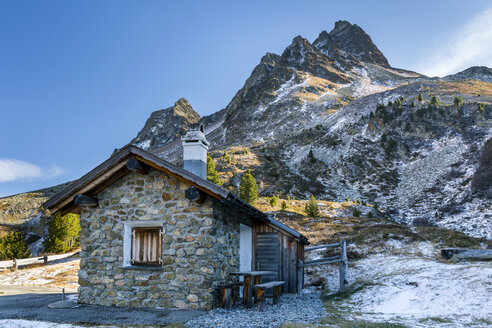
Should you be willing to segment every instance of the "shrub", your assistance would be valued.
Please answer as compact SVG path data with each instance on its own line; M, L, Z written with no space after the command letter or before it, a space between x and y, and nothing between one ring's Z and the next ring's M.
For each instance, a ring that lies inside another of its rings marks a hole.
M249 153L248 149L246 148L243 149L243 154L245 154L245 155Z
M281 208L284 212L287 208L287 205L285 201L282 201L281 206Z
M382 113L381 116L382 114L382 119L383 123L388 123L390 121L390 117L386 109L383 109L381 113Z
M372 211L370 211L367 215L368 218L373 218L374 216Z
M79 215L70 213L61 217L60 213L56 213L48 222L48 239L44 242L45 251L53 253L64 253L80 246L80 240L79 236L80 228Z
M31 256L31 252L25 240L25 236L21 233L12 231L2 238L0 238L0 260L7 259L18 259L27 258Z
M230 164L232 163L232 160L229 154L225 151L224 152L223 157L229 165Z
M378 206L379 206L377 202L374 202L373 207L374 209L378 210Z
M392 152L396 150L397 146L397 142L392 138L390 137L384 148L385 152L385 153L388 157Z
M317 204L317 202L314 196L315 195L311 195L310 200L306 203L305 207L305 211L308 216L311 217L315 218L320 216L320 213L319 208Z
M360 217L361 213L361 211L356 208L354 208L352 212L353 217Z
M255 179L251 173L248 169L245 174L243 176L241 180L240 187L240 198L245 201L251 204L255 203L258 197L258 189L257 184Z
M440 98L437 96L432 96L431 99L431 104L434 108L438 108L441 104Z
M479 103L478 105L478 109L480 112L484 112L485 110L485 104L483 103Z
M460 96L456 96L454 100L454 104L458 107L462 107L464 104L463 98Z
M397 99L394 104L394 105L397 109L401 109L402 107L402 101L399 99Z
M271 197L269 201L271 206L274 207L277 205L278 201L278 197L275 195L272 197Z

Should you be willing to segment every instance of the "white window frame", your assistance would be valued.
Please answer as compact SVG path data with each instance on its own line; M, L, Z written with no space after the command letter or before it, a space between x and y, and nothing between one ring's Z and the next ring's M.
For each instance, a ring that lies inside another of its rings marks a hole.
M164 221L133 221L129 222L123 222L124 227L123 244L123 267L130 267L135 268L142 267L142 265L132 265L131 261L132 253L131 255L132 247L132 234L133 228L156 228L158 227L162 229L162 233L165 234ZM163 251L160 255L162 256Z

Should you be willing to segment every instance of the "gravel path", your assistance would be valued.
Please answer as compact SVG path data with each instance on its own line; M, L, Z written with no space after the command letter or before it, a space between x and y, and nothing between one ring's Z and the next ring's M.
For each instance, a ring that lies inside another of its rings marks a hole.
M206 314L185 323L187 327L197 327L204 328L213 327L217 328L268 327L268 328L277 327L284 323L316 323L318 320L326 315L322 302L320 298L320 293L312 290L305 290L302 298L282 296L278 305L273 305L271 299L266 299L266 310L263 312L259 312L255 309L235 308L229 311L222 309L211 310Z

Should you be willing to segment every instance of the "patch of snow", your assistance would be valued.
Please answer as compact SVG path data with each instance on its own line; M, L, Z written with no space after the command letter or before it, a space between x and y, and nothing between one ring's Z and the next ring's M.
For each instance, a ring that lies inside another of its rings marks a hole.
M69 288L78 288L78 279L77 272L79 268L79 260L72 259L70 262L51 264L47 266L42 266L31 268L21 269L14 272L7 272L0 274L0 285L32 286L60 287L64 287L69 284ZM70 271L73 272L73 277L67 277L65 275L63 282L59 281L57 276L65 274Z
M84 328L80 326L69 324L58 323L38 321L23 320L13 319L9 319L5 320L0 320L0 326L3 328Z
M438 324L430 318L440 318L449 323L443 326L460 327L471 325L478 327L486 327L488 322L492 322L492 262L480 262L464 264L449 264L438 261L431 257L436 255L437 250L429 243L422 243L418 245L413 245L395 256L392 251L373 255L361 260L349 263L349 276L350 284L367 284L364 288L339 304L340 308L348 309L346 315L348 319L353 319L383 322L395 322L411 326L432 327ZM333 266L331 270L327 270L324 274L328 281L330 290L337 290L337 268ZM391 240L385 243L400 249L404 248L401 243Z
M144 149L148 149L146 148L150 147L150 142L152 141L148 140L144 140L146 141L141 142L135 145L138 147Z

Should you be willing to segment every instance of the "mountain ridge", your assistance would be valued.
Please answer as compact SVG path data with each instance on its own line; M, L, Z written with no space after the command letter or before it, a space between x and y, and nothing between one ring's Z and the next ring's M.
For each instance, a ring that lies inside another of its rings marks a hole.
M492 205L489 199L489 189L481 188L482 197L474 189L480 158L487 158L485 145L492 135L490 112L492 100L492 84L488 82L488 67L475 67L441 78L431 78L415 72L391 67L387 59L362 29L345 21L338 21L331 32L322 31L312 44L301 36L296 36L280 55L269 53L265 54L241 88L226 107L210 116L201 118L219 171L227 188L236 192L242 172L250 168L259 182L261 195L279 194L305 198L312 194L322 199L341 201L348 197L378 203L394 221L410 223L438 224L492 239ZM156 150L163 158L179 163L181 159L180 141L176 140ZM241 148L248 148L256 165L241 163ZM236 158L231 164L223 163L219 154L226 150ZM487 165L481 165L480 174L487 177L490 170ZM461 108L453 104L458 95L465 101ZM440 104L430 105L433 97L440 99ZM307 160L311 150L315 160ZM418 94L423 94L423 101L418 100ZM452 190L454 198L446 194Z

